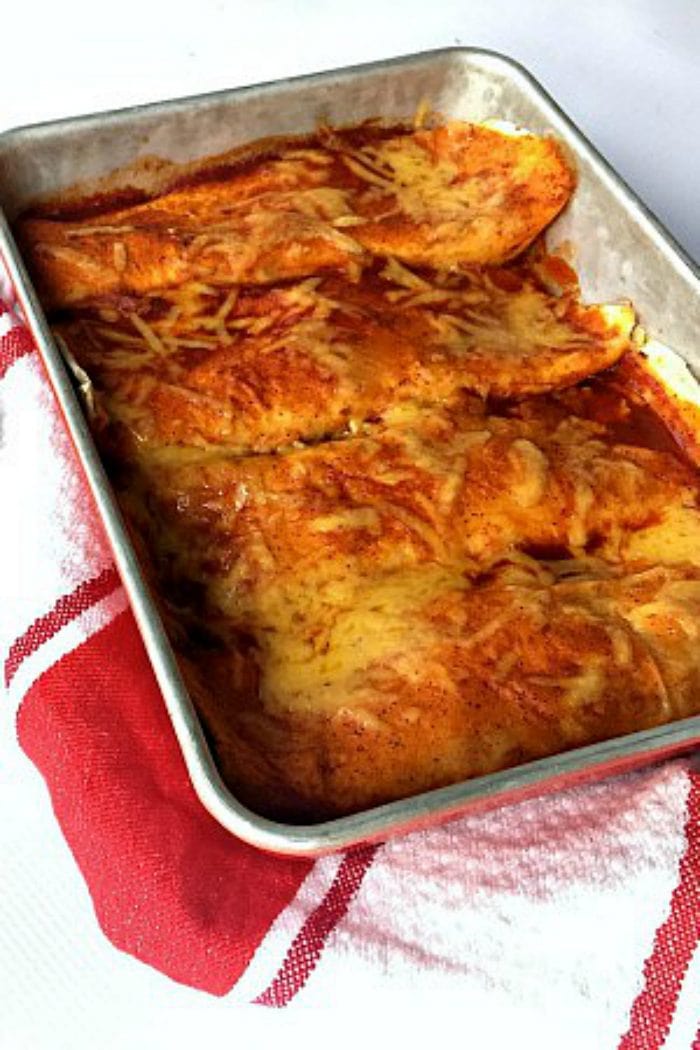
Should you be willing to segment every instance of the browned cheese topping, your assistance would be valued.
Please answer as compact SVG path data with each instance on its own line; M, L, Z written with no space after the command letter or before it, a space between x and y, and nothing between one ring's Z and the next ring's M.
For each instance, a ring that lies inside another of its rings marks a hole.
M556 141L451 122L433 127L326 129L307 139L271 141L179 172L172 168L153 192L42 205L20 222L18 231L58 336L94 383L95 432L223 774L239 797L260 812L290 821L336 816L700 711L700 525L697 469L664 424L665 409L632 338L636 320L630 304L583 305L572 269L544 252L539 236L573 193L575 179Z

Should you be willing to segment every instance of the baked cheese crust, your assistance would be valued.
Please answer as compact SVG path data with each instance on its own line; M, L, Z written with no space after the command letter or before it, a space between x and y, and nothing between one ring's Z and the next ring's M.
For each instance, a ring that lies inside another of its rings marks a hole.
M22 225L22 243L47 303L58 308L108 294L142 293L187 282L268 284L327 271L355 272L373 254L394 257L417 265L442 266L504 262L524 250L565 204L573 187L573 176L556 141L528 135L509 135L481 126L454 123L436 128L390 135L369 127L358 140L358 133L326 132L307 145L281 145L265 160L219 179L214 176L198 185L174 188L154 200L75 221L31 217Z
M312 139L278 142L212 163L133 204L119 198L43 208L20 222L19 232L59 337L94 383L93 426L222 773L239 798L261 813L293 822L338 816L571 748L677 719L700 711L700 520L697 471L661 421L660 386L646 382L630 304L583 305L571 270L532 243L565 204L576 181L559 147L550 139L454 123L421 129L325 129Z

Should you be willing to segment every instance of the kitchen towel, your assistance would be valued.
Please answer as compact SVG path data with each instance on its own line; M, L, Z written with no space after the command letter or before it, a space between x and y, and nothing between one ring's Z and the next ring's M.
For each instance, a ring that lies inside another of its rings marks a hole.
M417 1000L446 1010L458 1008L478 1046L525 1045L647 1050L700 1047L700 777L691 758L671 761L629 774L313 861L269 856L235 839L208 816L193 791L107 543L44 369L6 277L0 281L0 490L3 494L3 670L6 689L0 786L7 812L20 811L30 797L34 819L8 825L0 921L0 982L14 988L11 1009L0 1011L0 1046L21 1044L2 1040L2 1028L30 1008L36 981L70 999L69 977L78 964L88 999L107 984L112 1001L193 1004L221 1018L238 1003L295 1012L324 1007L400 1010ZM36 882L48 912L28 906L28 885ZM57 824L71 852L64 856L51 835Z

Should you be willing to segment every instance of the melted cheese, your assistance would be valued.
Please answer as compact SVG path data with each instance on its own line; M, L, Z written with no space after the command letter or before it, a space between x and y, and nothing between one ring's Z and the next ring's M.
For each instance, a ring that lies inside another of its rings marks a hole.
M511 489L514 498L518 504L524 508L532 507L541 501L545 494L548 480L549 466L547 458L539 448L527 439L516 439L512 444L508 455L515 459L522 470L522 480L516 483Z
M687 562L696 565L700 565L700 515L696 507L685 507L675 505L668 508L660 521L632 533L624 542L624 554L626 559L633 561L637 560L669 565Z
M341 578L329 581L310 578L301 602L299 593L269 593L260 602L259 615L276 629L261 632L262 700L274 709L289 707L307 711L335 712L352 702L371 703L372 690L366 676L369 667L380 669L399 660L403 673L425 676L431 647L440 638L439 628L414 614L446 589L455 593L470 587L466 578L439 565L427 565L400 573L358 582ZM438 663L432 670L439 677L445 676Z
M164 192L150 201L77 222L31 218L23 224L25 246L45 290L57 306L66 306L104 295L148 292L194 279L223 285L235 281L265 284L331 269L354 273L370 251L433 266L441 257L447 264L502 263L524 248L563 207L572 189L573 176L557 146L549 140L454 122L448 126L389 136L357 146L343 133L328 132L325 147L250 163L247 171Z
M100 434L118 471L125 508L135 530L149 542L179 650L224 772L249 801L274 816L335 815L700 710L700 520L697 485L673 453L622 444L615 429L627 419L612 386L610 415L568 388L634 354L642 341L629 303L586 306L575 299L574 282L545 293L537 253L510 264L567 201L574 181L556 144L510 127L426 126L427 109L419 108L413 134L348 135L325 129L316 148L291 148L245 168L82 223L30 219L24 232L50 302L82 311L58 327L74 357L95 377ZM669 364L648 342L643 350L664 380ZM682 375L682 401L696 396Z
M463 178L460 151L441 156L431 148L433 136L428 135L425 142L417 138L390 140L344 155L343 159L355 174L395 197L399 210L419 223L434 220L437 214L445 222L468 215L471 220L503 206L507 198L508 186L498 179ZM528 183L541 157L538 152L520 149L511 176L516 183Z

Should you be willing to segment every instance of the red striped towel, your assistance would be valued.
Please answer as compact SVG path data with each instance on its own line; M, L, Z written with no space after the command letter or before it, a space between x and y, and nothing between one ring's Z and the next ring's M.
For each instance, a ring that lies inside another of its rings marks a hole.
M65 928L80 928L84 879L100 926L112 949L85 927L95 980L110 980L110 994L147 987L150 998L190 997L197 988L213 1009L220 1001L283 1007L363 1004L363 1009L421 1001L459 1004L473 1033L489 1033L485 1045L500 1046L532 1037L537 1047L645 1048L700 1046L700 777L689 760L674 761L601 783L461 820L386 843L312 861L268 856L234 839L205 812L194 795L99 522L33 342L16 311L6 282L0 313L0 392L4 417L0 491L11 494L2 578L11 582L3 631L7 699L16 731L4 740L15 805L30 790L36 766L47 784L56 819L75 859L65 877ZM0 937L17 946L11 904L25 871L6 879ZM44 981L60 980L61 954L57 943L55 960L42 958ZM114 948L145 963L134 978L132 962ZM56 877L48 857L44 880ZM33 821L21 834L38 835Z

